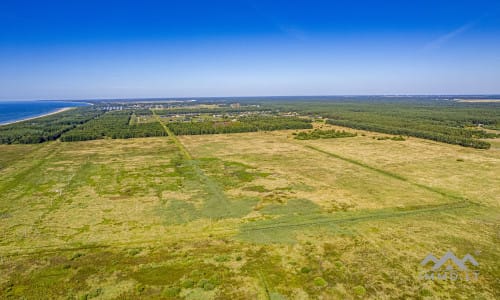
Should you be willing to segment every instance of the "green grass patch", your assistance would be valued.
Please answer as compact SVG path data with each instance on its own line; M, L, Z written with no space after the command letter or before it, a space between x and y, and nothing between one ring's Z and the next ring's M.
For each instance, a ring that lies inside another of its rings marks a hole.
M333 130L325 130L315 129L311 131L303 131L298 133L294 133L295 137L295 139L302 140L326 139L337 138L355 137L358 134L354 133L343 131L331 129Z

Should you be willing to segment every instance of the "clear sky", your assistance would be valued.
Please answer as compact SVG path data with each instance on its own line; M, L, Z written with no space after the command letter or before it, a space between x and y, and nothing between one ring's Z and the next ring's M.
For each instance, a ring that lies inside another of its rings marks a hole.
M215 96L299 95L378 94L500 94L500 1L425 1L323 1L265 0L195 1L191 0L155 1L99 1L89 0L41 1L1 0L0 5L0 99L60 99Z

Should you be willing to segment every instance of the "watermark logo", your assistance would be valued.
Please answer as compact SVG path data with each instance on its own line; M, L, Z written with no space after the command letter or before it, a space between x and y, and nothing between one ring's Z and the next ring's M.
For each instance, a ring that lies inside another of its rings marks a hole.
M453 252L449 251L438 260L431 252L422 260L421 265L423 267L428 267L428 263L433 263L432 269L421 272L419 276L421 280L445 280L455 281L459 280L466 281L477 281L479 276L479 271L469 269L468 264L477 267L479 264L471 254L467 254L461 259L457 258Z

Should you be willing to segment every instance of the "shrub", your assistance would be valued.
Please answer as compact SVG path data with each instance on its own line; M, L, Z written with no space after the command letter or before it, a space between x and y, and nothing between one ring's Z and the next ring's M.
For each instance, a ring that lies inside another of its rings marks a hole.
M215 285L209 282L208 282L203 285L203 289L207 291L213 290L215 287Z
M194 287L195 283L193 280L188 279L182 282L182 287L185 288L190 288Z
M353 290L355 295L360 296L364 296L366 293L366 289L362 286L359 285L353 288Z
M178 296L181 290L181 288L179 287L167 287L163 290L162 295L162 296L167 297L174 297Z
M323 287L327 285L327 282L321 277L318 277L314 278L314 285L319 287Z
M347 131L326 130L322 130L316 129L311 131L298 133L295 137L295 139L302 140L321 139L336 138L353 137L357 135L356 133L346 132Z
M432 296L432 292L430 290L426 289L422 289L420 292L420 295L424 297L427 297Z

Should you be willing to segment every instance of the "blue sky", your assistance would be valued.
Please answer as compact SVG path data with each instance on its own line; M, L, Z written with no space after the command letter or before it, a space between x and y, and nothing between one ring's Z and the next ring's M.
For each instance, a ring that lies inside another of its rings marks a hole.
M254 0L212 1L92 1L38 1L4 0L0 2L0 99L70 99L103 98L286 95L391 94L500 94L500 1L259 1Z

